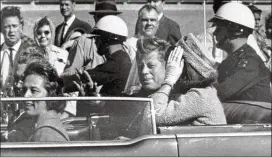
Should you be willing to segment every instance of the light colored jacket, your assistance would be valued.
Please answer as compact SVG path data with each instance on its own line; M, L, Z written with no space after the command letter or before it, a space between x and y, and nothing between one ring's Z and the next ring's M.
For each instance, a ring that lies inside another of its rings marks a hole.
M68 141L69 139L69 137L60 120L60 118L58 114L53 110L51 110L46 113L40 116L37 121L34 134L29 138L29 141L36 142L42 142L40 141L46 142L50 141L54 142L61 141Z
M170 96L170 100L165 94L159 93L155 93L151 95L154 101L155 108L156 114L156 121L158 125L181 125L185 124L196 125L207 125L226 124L226 118L224 112L223 107L220 101L217 96L217 90L213 87L208 87L204 88L193 88L189 90L186 94L174 94Z

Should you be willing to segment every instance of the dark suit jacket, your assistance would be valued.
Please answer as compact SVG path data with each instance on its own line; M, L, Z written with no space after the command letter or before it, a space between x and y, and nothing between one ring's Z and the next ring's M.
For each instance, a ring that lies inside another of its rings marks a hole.
M92 27L87 23L77 18L76 17L74 21L68 29L62 42L61 37L61 31L63 23L62 23L56 27L55 34L55 42L54 42L56 46L61 47L62 44L66 42L69 38L70 33L77 29L78 30L79 30L83 33L90 33L92 29Z
M155 36L159 38L163 39L167 41L173 45L181 38L181 34L179 24L163 15L159 22L159 27L157 31ZM135 34L136 36L139 31L140 27L138 20L136 26L135 30Z

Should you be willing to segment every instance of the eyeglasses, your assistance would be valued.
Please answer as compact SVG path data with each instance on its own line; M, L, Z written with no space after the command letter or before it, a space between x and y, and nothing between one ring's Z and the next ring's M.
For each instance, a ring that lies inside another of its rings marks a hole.
M45 35L49 35L50 33L50 31L46 31L42 32L41 31L37 31L37 35L42 35L44 32Z

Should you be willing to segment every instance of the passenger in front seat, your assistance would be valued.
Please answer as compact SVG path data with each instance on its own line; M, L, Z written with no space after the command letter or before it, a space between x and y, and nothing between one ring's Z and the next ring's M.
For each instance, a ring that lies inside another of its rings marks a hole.
M45 102L47 101L25 101L25 113L32 116L35 121L35 129L32 136L30 137L28 141L36 142L39 141L46 141L46 142L50 141L54 142L59 141L68 141L69 139L67 132L64 128L61 122L59 113L63 112L65 106L65 102L55 101ZM62 92L61 88L62 84L59 80L56 70L51 66L49 62L45 61L41 61L35 62L29 64L26 69L24 73L23 86L23 90L24 97L47 97L62 96Z

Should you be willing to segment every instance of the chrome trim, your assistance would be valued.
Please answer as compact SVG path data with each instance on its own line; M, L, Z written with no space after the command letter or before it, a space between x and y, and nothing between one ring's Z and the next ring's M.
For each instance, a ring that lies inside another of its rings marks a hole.
M32 98L18 97L14 97L12 98L0 98L1 102L21 101L80 101L93 100L97 100L114 101L141 101L152 102L153 99L151 98L147 98L129 97L48 97Z
M257 131L255 132L239 132L223 133L203 133L199 134L201 133L191 134L176 134L177 136L177 138L185 138L189 137L191 138L208 137L225 137L223 136L228 137L239 137L256 136L271 136L271 131L263 131L257 132Z
M152 139L174 139L176 142L176 136L174 135L144 135L146 136L141 136L137 138L130 140L120 140L100 141L79 141L59 142L21 142L13 143L15 142L5 143L0 143L1 149L23 148L44 148L71 147L89 147L108 146L127 146L139 143L139 142Z
M153 99L151 99L151 116L153 127L153 134L157 134L156 120L156 116L155 118L156 114L156 111L155 111Z
M132 97L44 97L32 98L18 97L14 97L12 98L1 98L1 102L5 102L20 101L91 101L95 100L95 101L99 100L108 101L135 101L150 102L151 119L153 127L152 128L152 132L153 134L157 134L156 122L155 117L155 113L153 99L151 98Z

